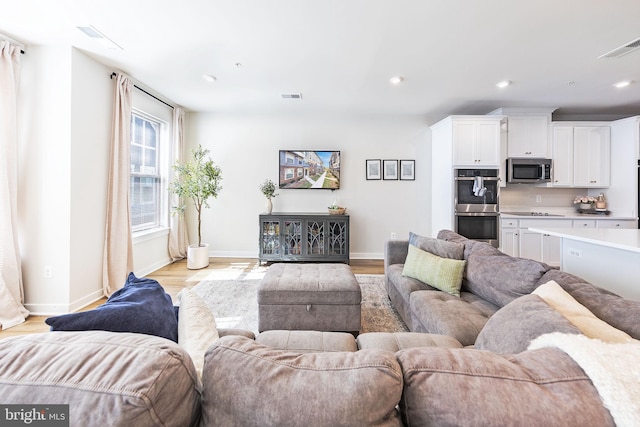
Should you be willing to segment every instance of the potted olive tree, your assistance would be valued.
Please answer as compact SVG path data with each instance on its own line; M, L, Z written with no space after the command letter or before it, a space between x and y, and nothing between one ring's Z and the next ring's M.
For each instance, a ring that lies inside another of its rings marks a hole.
M202 209L209 206L208 201L211 197L216 198L222 188L220 183L222 179L221 170L208 156L209 150L203 149L200 144L197 149L192 150L192 160L184 163L177 162L174 166L175 178L169 189L182 199L191 199L197 214L197 225L198 243L190 245L187 250L187 269L200 269L209 266L209 245L202 243L201 229L202 217ZM186 206L182 206L176 209L183 213Z

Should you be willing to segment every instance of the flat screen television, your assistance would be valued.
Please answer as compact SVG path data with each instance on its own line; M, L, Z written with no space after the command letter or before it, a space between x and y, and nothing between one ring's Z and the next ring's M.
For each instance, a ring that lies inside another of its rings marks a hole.
M279 150L279 188L284 189L330 189L332 190L340 188L340 151L315 151L293 150Z

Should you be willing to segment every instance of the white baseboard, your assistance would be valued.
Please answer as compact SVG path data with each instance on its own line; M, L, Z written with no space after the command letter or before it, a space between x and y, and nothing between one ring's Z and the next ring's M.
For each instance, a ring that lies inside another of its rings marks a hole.
M172 263L172 259L168 257L164 259L155 263L136 270L134 273L137 277L142 277L147 275L159 269Z
M53 316L75 312L99 300L103 297L103 293L102 289L94 291L87 295L68 304L25 304L25 308L30 312L30 315L43 316Z

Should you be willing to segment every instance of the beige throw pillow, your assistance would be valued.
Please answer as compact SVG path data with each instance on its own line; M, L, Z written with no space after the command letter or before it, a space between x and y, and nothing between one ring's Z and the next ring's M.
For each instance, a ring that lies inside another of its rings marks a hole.
M202 378L202 373L204 362L204 355L206 351L219 337L214 316L210 310L199 296L187 288L185 288L177 295L180 302L179 308L178 327L178 343L191 357L199 377Z
M622 343L634 341L632 337L598 318L588 309L577 301L556 282L552 280L536 288L532 293L537 295L581 330L583 334L590 338L598 339L604 342L613 343Z
M408 250L408 254L403 267L403 275L409 277L414 278L440 290L459 297L464 271L466 261L443 258L422 250L410 244Z

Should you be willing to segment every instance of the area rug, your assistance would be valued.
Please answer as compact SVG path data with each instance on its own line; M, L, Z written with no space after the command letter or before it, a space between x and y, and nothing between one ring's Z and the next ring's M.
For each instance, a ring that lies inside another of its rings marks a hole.
M250 330L258 334L258 314L257 291L260 279L239 279L235 280L203 280L191 289L202 298L215 316L217 328L237 328ZM368 332L401 332L409 330L391 304L385 289L383 275L361 274L355 274L356 278L361 287L362 295L361 317L362 325L361 333Z

